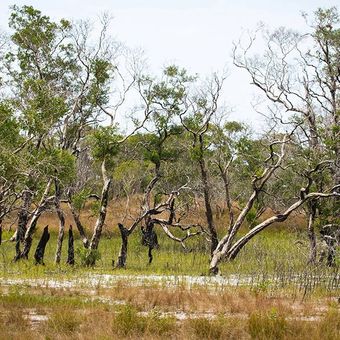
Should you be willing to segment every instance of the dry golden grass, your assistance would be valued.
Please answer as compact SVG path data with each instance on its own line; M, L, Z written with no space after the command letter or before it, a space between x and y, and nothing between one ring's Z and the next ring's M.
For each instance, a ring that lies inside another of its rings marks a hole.
M0 339L161 339L165 338L178 339L327 339L335 340L340 338L340 306L326 298L315 298L304 301L299 297L288 296L283 292L279 292L275 295L264 293L257 294L246 288L227 288L217 291L212 291L206 287L191 289L184 287L173 289L162 287L130 287L122 283L110 289L98 289L94 291L83 289L27 288L23 290L17 288L2 296L0 300ZM46 317L39 322L35 322L27 316L31 314ZM169 312L185 311L184 318L176 320L176 314L170 315ZM90 296L98 300L91 302Z

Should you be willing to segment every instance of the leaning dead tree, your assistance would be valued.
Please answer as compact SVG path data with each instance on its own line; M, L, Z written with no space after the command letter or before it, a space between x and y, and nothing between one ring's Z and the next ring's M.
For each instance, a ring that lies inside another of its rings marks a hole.
M274 223L286 221L290 214L311 201L326 198L340 197L340 195L337 191L340 185L335 186L324 192L309 192L311 188L311 181L309 181L306 187L301 189L298 199L285 210L270 217L255 226L244 236L237 238L238 233L254 203L259 194L263 189L265 185L279 168L283 168L283 161L285 157L285 150L289 140L287 134L282 140L274 142L270 144L270 154L265 163L267 164L261 175L255 175L252 183L253 191L247 202L232 226L230 226L227 234L220 240L211 260L210 265L210 271L213 275L218 273L218 266L220 262L224 260L229 261L234 259L245 245L255 236L260 232ZM273 147L280 144L280 151L278 154ZM323 162L314 169L309 172L313 173L322 166Z
M331 154L333 158L331 169L334 187L340 182L340 152L339 113L340 70L339 55L340 51L339 36L339 13L335 6L329 9L319 9L314 13L314 17L311 21L307 15L303 15L312 30L305 35L282 27L272 32L261 29L234 45L234 64L248 73L251 79L251 83L259 90L272 105L269 112L260 111L266 115L273 126L299 125L295 135L302 150L301 154L307 164L307 168L311 168L323 158L328 159ZM307 227L310 244L310 250L309 263L316 263L316 257L317 253L315 228L317 219L327 224L330 216L324 216L321 212L326 210L320 204L333 204L333 221L339 213L339 202L338 197L323 203L316 199L310 199L305 206ZM314 177L313 181L317 191L322 192L324 184L322 177ZM265 51L260 57L255 51L255 45L260 40L266 46Z

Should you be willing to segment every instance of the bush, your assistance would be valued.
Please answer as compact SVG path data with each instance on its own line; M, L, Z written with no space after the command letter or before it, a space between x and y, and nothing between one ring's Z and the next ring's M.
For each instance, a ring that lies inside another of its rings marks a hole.
M152 312L145 316L139 315L137 311L134 307L130 305L125 305L121 310L115 317L113 323L113 331L117 334L123 336L132 336L130 335L140 336L148 334L157 335L164 335L174 330L175 324L175 319L171 317L162 317L158 312Z
M48 329L59 334L60 333L68 335L77 331L80 326L81 322L80 318L72 311L63 310L59 310L55 312L54 312L50 315L48 320L47 323Z
M251 314L248 321L248 329L249 333L253 339L283 339L287 329L287 322L284 316L279 314L276 309L272 309L271 311L264 313L256 311Z
M84 247L79 247L81 248L77 248L76 252L80 259L80 264L83 266L94 266L95 263L101 259L101 255L99 251L96 249L97 250L82 248Z
M322 320L321 319L319 330L319 337L323 339L331 340L336 339L340 339L340 311L334 308L333 308L328 311L328 312Z

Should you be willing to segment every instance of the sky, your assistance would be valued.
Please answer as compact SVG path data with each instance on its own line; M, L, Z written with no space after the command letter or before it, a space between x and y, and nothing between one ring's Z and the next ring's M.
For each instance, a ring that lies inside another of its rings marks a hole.
M229 118L247 122L260 129L262 125L262 117L256 113L251 104L258 92L255 88L250 85L250 80L246 73L233 66L231 56L232 42L237 41L244 30L254 30L259 22L263 22L272 28L284 26L302 31L306 29L305 21L301 16L301 12L311 13L319 7L340 6L340 0L235 0L95 0L60 0L56 1L42 0L33 0L29 1L21 0L0 0L0 28L6 31L10 5L31 5L54 19L97 19L104 12L110 13L114 17L111 28L112 35L129 46L143 48L152 72L158 72L163 66L174 63L187 69L191 72L206 76L215 71L221 71L226 67L230 76L226 79L223 100L228 106L234 108Z

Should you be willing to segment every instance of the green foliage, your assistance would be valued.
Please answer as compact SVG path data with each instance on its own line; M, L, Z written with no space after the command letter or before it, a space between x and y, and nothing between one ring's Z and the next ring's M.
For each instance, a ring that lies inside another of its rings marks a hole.
M84 189L76 193L72 196L72 203L75 209L79 211L84 207L86 200L91 193L91 189L87 188L84 188Z
M6 147L7 148L12 148L19 144L17 143L22 140L19 133L20 131L20 127L16 118L15 117L13 108L9 102L3 101L0 104L0 143L2 148Z
M51 147L52 148L40 149L42 150L33 149L29 159L32 167L36 167L36 171L42 174L46 178L53 176L57 176L62 182L66 184L71 182L75 177L76 173L75 166L75 157L68 150L64 150Z
M101 253L96 249L90 249L82 247L80 247L76 249L76 253L80 260L81 267L82 266L92 266L98 261L101 259Z
M111 157L115 156L119 151L119 145L120 147L119 140L122 138L117 133L116 127L100 127L95 129L90 136L90 143L92 147L91 151L94 158L98 160L102 161Z
M49 131L52 126L57 123L60 118L67 112L68 108L64 99L60 96L56 95L55 91L51 88L49 83L44 80L26 79L23 83L23 87L21 95L27 98L25 107L22 113L21 120L21 125L27 130L29 134L35 134L40 135Z

